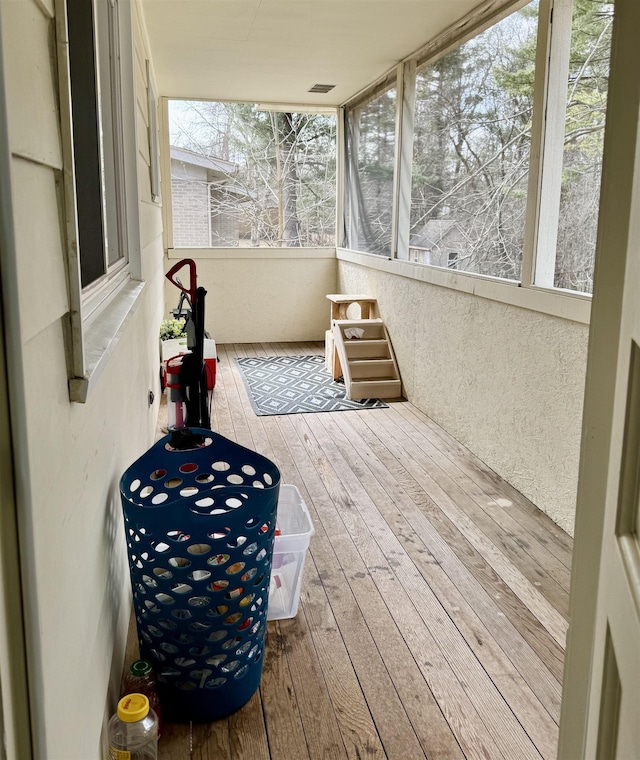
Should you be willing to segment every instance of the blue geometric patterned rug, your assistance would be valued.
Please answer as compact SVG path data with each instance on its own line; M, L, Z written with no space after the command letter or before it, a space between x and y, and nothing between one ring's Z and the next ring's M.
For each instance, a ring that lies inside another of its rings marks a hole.
M259 416L381 408L388 407L386 403L376 399L354 401L346 399L344 385L333 381L330 373L326 370L324 357L320 355L308 356L281 356L250 358L236 358L254 411Z

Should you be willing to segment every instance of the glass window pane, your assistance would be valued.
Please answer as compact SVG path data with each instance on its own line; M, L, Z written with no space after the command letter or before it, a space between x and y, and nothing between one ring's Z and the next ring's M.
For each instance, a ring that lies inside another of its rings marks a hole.
M173 232L174 247L236 247L335 246L336 184L336 119L334 115L260 111L250 104L171 100L169 104Z
M124 210L120 200L122 196L124 158L121 134L120 104L122 100L120 74L116 64L120 59L118 3L112 4L100 4L98 19L105 26L101 33L103 45L99 45L101 90L99 105L100 113L102 152L102 184L105 225L105 240L108 267L124 259L126 250L123 241L125 227Z
M556 287L586 292L592 292L593 272L597 227L611 43L611 33L614 3L610 2L596 2L592 0L574 0L564 148L560 211L554 283Z
M538 3L533 2L482 33L434 63L423 66L417 71L409 260L427 264L512 279L519 279L522 259L531 135Z
M396 89L392 88L365 104L347 111L347 201L345 210L347 222L347 246L352 249L387 256L391 256L395 149L396 141Z

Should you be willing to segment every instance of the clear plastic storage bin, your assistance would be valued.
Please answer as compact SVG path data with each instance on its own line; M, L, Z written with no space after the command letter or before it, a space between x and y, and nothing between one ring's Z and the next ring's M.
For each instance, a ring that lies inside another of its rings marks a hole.
M269 594L268 621L295 617L297 613L306 552L311 538L315 531L307 507L295 485L281 484L279 494L277 516Z

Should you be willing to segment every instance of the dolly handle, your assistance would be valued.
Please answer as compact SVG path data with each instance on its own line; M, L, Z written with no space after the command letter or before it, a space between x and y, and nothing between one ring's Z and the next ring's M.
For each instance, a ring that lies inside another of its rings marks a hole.
M195 261L191 259L182 259L173 266L165 275L168 280L183 292L189 296L192 307L197 302L197 278ZM176 273L185 266L189 266L189 288L187 289L180 284L174 277Z

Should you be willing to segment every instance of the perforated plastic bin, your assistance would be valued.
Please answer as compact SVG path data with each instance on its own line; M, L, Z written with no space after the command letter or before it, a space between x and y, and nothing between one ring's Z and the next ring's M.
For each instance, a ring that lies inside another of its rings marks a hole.
M269 584L280 478L278 469L270 460L211 431L194 429L192 433L204 435L204 444L188 451L172 449L170 435L160 440L126 471L120 482L135 612L141 657L151 661L156 670L163 711L169 721L210 721L234 712L249 700L258 687L261 675L266 630Z

